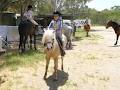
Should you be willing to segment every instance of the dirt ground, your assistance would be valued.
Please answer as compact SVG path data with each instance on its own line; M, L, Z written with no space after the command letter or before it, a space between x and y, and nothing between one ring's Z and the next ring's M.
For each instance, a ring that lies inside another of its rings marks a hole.
M58 81L53 81L53 76L54 78L53 71L53 61L51 60L48 73L48 77L46 81L42 79L44 74L45 68L45 60L40 62L33 67L21 67L16 71L11 71L11 72L7 69L0 71L1 82L0 83L0 90L120 90L120 45L119 41L117 46L114 46L116 36L111 28L107 29L104 28L106 27L92 27L92 31L90 33L90 37L87 37L78 41L73 41L73 49L71 50L66 50L66 55L64 59L64 71L60 71L60 63L62 62L59 62ZM92 38L91 39L92 35L94 35L98 36L97 39Z

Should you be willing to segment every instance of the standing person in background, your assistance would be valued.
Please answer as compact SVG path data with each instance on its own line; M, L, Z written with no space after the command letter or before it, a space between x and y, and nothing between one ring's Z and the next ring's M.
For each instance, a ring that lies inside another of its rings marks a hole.
M54 13L53 11L53 19L49 25L48 28L51 28L55 30L56 34L56 38L58 42L60 48L61 54L61 56L64 56L65 54L65 52L63 48L62 35L62 17L60 12L59 11L55 11Z

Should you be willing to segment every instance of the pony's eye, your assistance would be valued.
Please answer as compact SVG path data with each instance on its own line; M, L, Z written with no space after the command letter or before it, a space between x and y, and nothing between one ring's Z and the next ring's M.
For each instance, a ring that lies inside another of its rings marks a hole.
M51 40L54 41L54 39Z

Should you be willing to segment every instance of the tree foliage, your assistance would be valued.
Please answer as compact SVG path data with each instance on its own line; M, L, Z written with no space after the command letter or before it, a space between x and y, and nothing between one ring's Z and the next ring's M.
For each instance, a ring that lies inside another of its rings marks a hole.
M17 1L15 0L0 0L0 12L6 11L8 7L10 7L12 4L13 3Z
M90 14L89 12L89 17L92 21L93 24L104 25L105 25L108 20L112 20L118 22L120 22L120 6L113 6L113 8L112 6L110 10L106 9L102 11L98 11L94 9L91 9L89 10Z
M22 14L26 9L26 7L30 4L34 6L34 11L35 9L36 14L51 14L53 11L58 10L62 12L64 14L69 14L74 15L74 19L77 18L82 18L89 17L91 20L93 24L100 24L104 25L108 20L113 20L119 22L120 20L120 6L115 6L111 7L111 9L110 10L106 9L102 11L96 11L98 10L88 8L88 6L86 6L86 3L91 1L93 0L0 0L0 12L9 11L9 12L20 13Z
M25 10L27 5L30 4L32 4L35 8L36 6L36 12L41 14L50 13L56 10L63 11L66 13L74 13L76 12L83 6L88 2L92 0L1 0L0 5L1 9L0 7L0 11L4 11L17 12L17 13L21 12L21 8L24 13L24 9Z

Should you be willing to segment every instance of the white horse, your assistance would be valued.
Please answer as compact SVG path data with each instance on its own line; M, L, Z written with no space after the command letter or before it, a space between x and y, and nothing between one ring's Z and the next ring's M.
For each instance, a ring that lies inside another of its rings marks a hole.
M57 80L57 76L58 62L58 58L60 54L61 56L60 50L58 43L56 39L55 31L53 30L48 30L50 29L46 30L45 31L42 38L42 42L44 45L44 51L46 55L46 68L44 76L44 79L46 79L47 73L48 68L50 59L53 58L54 62L55 77L55 80ZM64 39L63 43L64 47L65 45L64 46L65 42L67 42L66 38L63 34L63 41ZM63 58L61 55L62 62L61 67L62 71L63 69Z
M66 36L67 40L66 48L69 49L73 48L72 47L72 41L73 29L72 27L65 24L63 24L63 34Z

